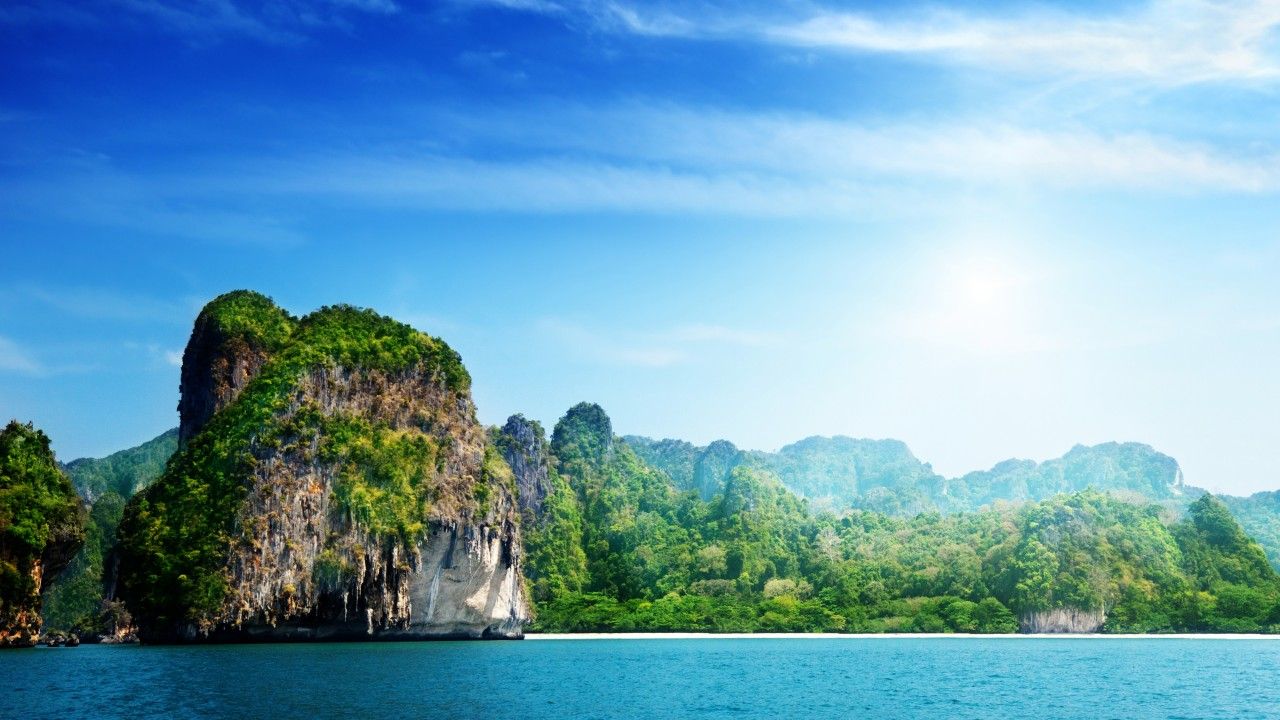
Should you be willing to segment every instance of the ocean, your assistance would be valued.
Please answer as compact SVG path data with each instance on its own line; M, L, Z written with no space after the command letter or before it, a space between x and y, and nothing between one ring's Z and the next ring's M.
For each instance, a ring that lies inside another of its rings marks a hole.
M300 644L163 647L112 646L0 651L0 718L454 718L641 718L656 719L751 718L1280 718L1280 642L1267 640L1136 638L1131 639L911 637L767 638L545 639L517 641Z

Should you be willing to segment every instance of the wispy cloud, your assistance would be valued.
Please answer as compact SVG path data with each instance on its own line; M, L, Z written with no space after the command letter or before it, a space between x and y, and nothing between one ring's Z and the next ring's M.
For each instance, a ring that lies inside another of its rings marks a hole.
M122 346L128 351L144 355L151 364L161 364L174 367L181 367L183 358L182 350L169 348L154 342L125 341Z
M27 350L14 341L4 336L0 336L0 371L16 372L21 374L34 375L44 374L45 369L39 361Z
M805 4L748 5L632 3L610 0L587 0L555 6L559 14L567 7L604 30L640 35L709 40L731 39L832 51L915 56L1030 75L1060 74L1086 78L1131 78L1167 85L1229 80L1273 80L1280 75L1275 33L1280 24L1280 6L1272 0L1155 0L1121 9L1064 11L1041 7L998 14L924 3L876 11L846 11ZM528 9L545 13L540 3Z
M545 14L561 14L567 12L565 6L560 3L549 0L452 0L456 4L463 7L496 7L511 10L524 11Z
M886 19L855 13L820 13L799 22L764 27L762 36L775 42L853 51L929 55L969 64L1000 68L1020 73L1063 73L1097 77L1136 77L1173 85L1206 81L1273 79L1280 75L1274 32L1280 24L1280 6L1272 0L1155 0L1133 9L1107 12L1099 16L1043 10L1005 17L980 16L962 12L933 10L902 18Z
M305 237L289 218L306 216L314 205L400 210L501 211L544 213L611 212L674 214L716 213L752 217L900 217L944 208L948 193L1100 191L1172 196L1280 193L1280 149L1267 144L1221 145L1142 132L1106 131L1073 125L1051 128L967 121L891 124L790 113L746 113L635 102L599 108L518 108L485 119L432 117L423 123L452 141L418 153L402 146L368 147L355 154L334 154L326 148L302 146L289 157L245 156L145 172L125 170L104 159L90 166L40 167L37 179L15 176L0 181L0 213L55 215L153 233L217 241L295 243ZM518 151L476 157L470 151L484 143Z
M716 212L763 216L893 214L899 208L920 211L920 200L948 189L1095 190L1182 195L1205 193L1272 193L1280 190L1280 152L1255 145L1246 156L1208 144L1137 132L1103 132L1082 128L1050 129L968 123L882 125L798 115L757 115L688 108L643 109L631 107L560 112L557 122L524 122L517 114L502 124L476 127L471 132L523 149L519 157L474 159L441 153L418 155L368 152L358 157L311 157L283 163L258 162L234 173L240 186L262 194L333 198L403 207L562 212L605 210L639 212ZM581 130L607 126L608 133Z

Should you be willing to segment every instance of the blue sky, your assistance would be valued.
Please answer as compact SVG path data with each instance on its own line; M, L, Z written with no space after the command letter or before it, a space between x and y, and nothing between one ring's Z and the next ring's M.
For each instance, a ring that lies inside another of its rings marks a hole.
M0 411L45 427L63 459L126 448L176 424L177 359L200 304L228 288L259 288L297 314L334 301L371 306L449 340L468 362L482 419L494 423L519 410L550 425L574 401L600 401L620 431L771 449L812 433L901 438L942 473L957 474L1013 456L1047 459L1082 441L1143 440L1181 460L1190 483L1238 493L1280 487L1280 65L1280 8L1275 2L1180 0L1115 3L576 2L555 0L358 0L10 2L0 10Z

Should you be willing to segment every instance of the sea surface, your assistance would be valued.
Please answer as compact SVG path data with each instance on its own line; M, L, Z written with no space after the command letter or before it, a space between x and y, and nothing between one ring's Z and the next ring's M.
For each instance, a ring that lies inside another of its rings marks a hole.
M93 646L0 651L0 718L454 718L673 718L1280 718L1280 642L1263 640L1162 639L894 638L636 639L262 645L182 647Z

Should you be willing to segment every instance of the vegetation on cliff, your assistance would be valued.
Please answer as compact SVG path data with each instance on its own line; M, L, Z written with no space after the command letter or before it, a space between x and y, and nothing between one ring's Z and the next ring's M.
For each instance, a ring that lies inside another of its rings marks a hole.
M372 535L404 539L419 532L429 518L475 513L482 503L481 477L454 477L455 487L441 486L437 472L447 460L441 446L453 441L447 432L423 433L440 420L380 391L380 385L410 376L454 399L442 412L469 405L470 379L457 354L442 341L371 311L345 306L325 307L295 322L264 307L260 297L235 293L218 299L203 313L228 328L279 343L236 397L216 412L171 460L162 478L128 504L119 531L122 562L122 592L134 614L153 626L189 624L207 628L221 614L230 589L226 566L229 549L246 530L237 526L254 473L269 458L297 464L319 463L337 469L333 500L337 511ZM364 383L350 400L365 412L331 411L301 391L303 385L329 382L334 377L338 383ZM394 426L384 418L396 414L411 413Z
M0 646L30 644L38 634L40 626L40 593L43 582L54 577L66 566L84 538L84 509L69 480L55 461L48 436L30 424L22 424L14 420L0 432Z
M490 432L490 446L496 450L513 473L520 507L525 558L525 579L531 599L542 601L584 590L587 576L586 556L583 550L582 533L583 525L579 501L573 489L553 465L549 443L541 424L514 414L502 428L493 428Z

